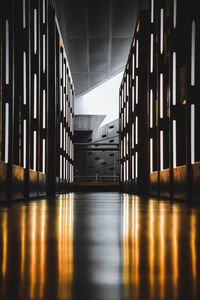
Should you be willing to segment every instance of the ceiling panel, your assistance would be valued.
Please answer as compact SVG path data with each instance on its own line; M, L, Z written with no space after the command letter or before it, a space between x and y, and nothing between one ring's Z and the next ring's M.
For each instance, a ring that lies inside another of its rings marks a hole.
M67 14L66 23L67 27L66 29L68 37L69 36L74 37L74 36L81 37L86 37L87 35L87 3L84 1L79 1L78 5L77 2L78 1L64 1L67 2L67 8L66 6ZM76 22L74 21L77 20Z
M74 73L72 74L74 86L76 87L76 91L75 92L76 94L80 94L84 92L86 90L88 90L89 86L89 73L82 73L78 72L80 73Z
M80 0L52 0L55 8L57 17L65 46L68 54L68 58L73 80L75 87L75 92L76 96L80 96L87 92L94 87L122 70L126 63L134 30L137 20L139 9L148 7L149 0Z
M122 0L124 1L113 1L113 10L112 31L112 37L129 37L133 35L134 31L136 8L137 1Z
M110 18L110 0L100 0L102 1L96 0L88 0L88 33L90 37L107 37L109 36Z
M85 38L68 38L67 41L68 46L67 53L69 53L70 54L68 58L69 60L70 68L72 72L88 72L88 65L87 46L87 39Z
M132 38L113 38L112 41L112 45L111 64L111 70L112 72L116 72L116 70L121 69L126 63L128 56L130 48L130 43L131 45Z
M91 86L95 86L102 82L107 76L107 74L105 73L94 73L90 72L90 84Z
M109 43L109 39L90 39L89 42L89 56L90 68L90 72L98 72L107 73L108 67L108 59Z

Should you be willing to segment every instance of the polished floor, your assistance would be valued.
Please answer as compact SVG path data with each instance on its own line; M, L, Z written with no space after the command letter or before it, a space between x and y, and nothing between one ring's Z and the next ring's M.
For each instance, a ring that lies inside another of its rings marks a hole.
M134 299L169 300L200 299L200 205L190 205L183 203L172 203L166 200L146 199L119 193L75 193L67 195L62 195L52 199L15 203L9 206L0 204L0 299L16 300L20 299L35 300L85 299L90 300L125 300Z

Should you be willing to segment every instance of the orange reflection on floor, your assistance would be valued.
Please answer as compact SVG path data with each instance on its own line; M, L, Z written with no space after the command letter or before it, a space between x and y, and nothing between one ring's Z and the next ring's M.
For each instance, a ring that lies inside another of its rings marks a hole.
M74 218L73 214L74 210L73 205L74 205L73 194L69 194L71 195L60 196L59 204L58 209L58 223L57 221L58 227L58 299L63 299L68 300L72 299L72 294L73 272L73 226Z
M8 219L7 221L8 216L7 214L7 210L4 209L2 215L2 227L1 225L2 231L2 265L2 269L1 267L2 273L2 280L3 284L2 285L2 295L4 295L5 291L5 286L7 266L7 242L8 244L7 237L7 225Z
M127 300L132 299L149 299L153 300L157 299L161 300L168 299L172 300L181 299L198 299L197 290L197 239L196 241L197 222L195 213L188 213L187 206L181 207L181 216L179 204L150 199L145 204L145 200L141 200L137 197L124 195L123 206L123 278L125 289L125 297ZM145 290L147 298L142 298ZM185 278L187 278L187 286L185 283ZM183 268L187 268L185 274ZM187 292L190 298L187 298ZM193 292L191 293L191 287Z
M129 195L124 195L124 200L123 211L124 209L123 218L123 278L125 286L125 293L127 298L132 297L132 291L131 286L134 285L134 293L136 296L138 292L139 278L139 223L138 206L139 204L137 196L130 199ZM131 269L133 271L130 271L130 267Z
M191 244L190 242L191 248L191 253L192 267L193 285L193 294L195 298L196 296L196 284L197 286L196 281L197 277L196 260L196 254L197 256L196 249L196 244L195 246L196 240L196 215L193 213L192 212L191 219Z
M37 224L36 219L37 210L36 212L37 204L35 203L33 203L31 207L32 224L31 233L31 250L30 248L31 253L30 258L31 258L30 265L30 299L34 299L35 295L36 271L37 264L36 263L36 238L37 240L36 233L36 229Z

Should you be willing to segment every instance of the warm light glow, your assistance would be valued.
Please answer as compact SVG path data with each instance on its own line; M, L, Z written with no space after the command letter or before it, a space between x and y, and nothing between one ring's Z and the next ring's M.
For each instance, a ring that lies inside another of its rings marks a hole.
M176 147L176 120L173 120L173 128L172 126L173 132L173 168L176 168L177 164L176 159L177 155L176 150L177 152Z
M154 279L154 203L151 199L149 202L149 259L150 277L150 287L151 299L153 299L153 295Z
M163 131L160 131L160 170L162 171L164 168L164 163L163 154L164 156L163 149Z
M40 233L40 252L41 256L40 261L40 275L41 273L40 282L40 290L39 288L40 299L43 299L44 291L45 272L45 246L46 226L46 200L43 200L42 202L41 215L41 219L40 223L41 228Z
M7 225L8 227L7 222L8 224L7 219L7 213L4 209L3 211L3 215L2 226L2 239L3 237L2 243L2 247L1 245L2 249L2 277L5 282L6 273L7 261Z
M164 299L164 287L165 279L165 233L164 229L165 225L164 213L165 211L163 207L163 203L161 203L160 206L161 211L160 214L160 252L160 276L159 274L161 290L160 291L161 293L160 298L161 300Z
M195 22L193 19L192 23L192 27L191 42L191 86L194 86L195 84Z
M178 219L177 221L178 216L177 209L175 205L173 206L172 217L172 232L173 248L172 246L173 251L172 256L173 254L173 279L174 291L175 295L174 299L177 299L176 295L177 293L178 275L178 240L177 242L178 234Z
M136 32L139 32L140 22L138 20L137 29L136 27Z
M122 241L123 253L123 281L125 288L126 297L130 298L131 294L131 287L134 286L134 295L138 296L139 284L139 254L140 250L139 235L139 227L138 200L134 198L129 200L129 196L124 194L123 203L123 237Z
M197 256L196 249L196 217L193 213L191 216L191 228L190 230L191 234L190 241L191 253L192 269L192 273L194 284L195 284L196 279L197 275L197 271L196 260Z
M192 165L195 161L195 106L193 103L191 106L191 163Z
M35 299L35 295L36 273L36 260L37 256L36 251L36 247L37 239L36 241L37 225L37 220L36 222L37 216L36 217L37 212L36 205L37 205L35 201L32 205L31 210L32 219L31 226L32 224L31 233L31 243L30 248L31 246L30 252L31 250L30 273L30 299Z
M25 262L25 248L26 250L25 243L26 229L25 220L26 216L25 211L25 206L22 207L21 216L21 289L22 287L24 282L24 278Z

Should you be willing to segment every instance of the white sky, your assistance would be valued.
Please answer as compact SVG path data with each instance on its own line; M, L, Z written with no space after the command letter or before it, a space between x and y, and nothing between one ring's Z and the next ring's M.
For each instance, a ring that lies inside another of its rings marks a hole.
M107 116L101 124L102 126L118 118L119 116L119 89L123 74L123 71L118 74L97 87L81 97L75 100L74 108L75 114L99 115L105 114Z

